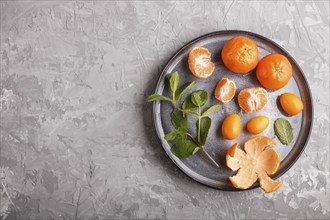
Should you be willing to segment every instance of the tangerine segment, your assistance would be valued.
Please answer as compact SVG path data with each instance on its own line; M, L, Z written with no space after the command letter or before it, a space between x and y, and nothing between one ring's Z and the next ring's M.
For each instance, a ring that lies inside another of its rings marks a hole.
M198 78L206 78L212 75L213 72L215 68L215 64L211 61L211 54L208 49L201 47L195 47L190 51L188 59L189 68L193 75L197 77Z
M278 90L278 89L282 88L288 83L292 76L292 68L291 64L288 59L284 56L280 54L270 54L261 59L257 67L256 74L257 77L260 83L266 88L274 90Z
M238 143L234 144L228 151L226 157L226 165L234 171L238 170L237 174L229 178L230 182L232 183L235 188L246 189L250 187L259 179L259 183L262 189L267 193L273 192L279 188L283 183L272 180L267 174L273 174L279 169L280 159L278 153L273 149L265 148L270 145L275 146L275 142L267 137L263 136L257 136L246 141L244 145L244 151L238 148Z
M240 106L244 111L248 113L257 112L261 111L264 108L268 101L268 94L266 90L260 87L255 87L257 88L248 88L241 90L239 94L238 95L238 102Z
M223 48L221 55L224 64L227 68L233 72L238 73L246 73L252 70L257 66L259 57L258 53L258 49L255 43L250 39L246 37L241 36L237 36L227 41Z
M226 78L222 78L218 83L215 90L215 98L225 104L232 100L235 95L236 89L236 85L233 81Z

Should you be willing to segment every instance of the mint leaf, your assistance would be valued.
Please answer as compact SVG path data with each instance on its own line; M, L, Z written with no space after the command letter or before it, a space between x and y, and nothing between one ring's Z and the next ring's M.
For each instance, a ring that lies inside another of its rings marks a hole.
M158 94L153 94L149 96L148 95L147 101L149 102L158 100L161 101L167 101L171 102L173 101L169 98L164 96L162 96Z
M178 101L183 93L184 93L190 89L197 84L196 83L194 80L193 82L187 83L186 83L180 87L180 88L176 90L175 95L175 101Z
M173 131L169 133L164 136L164 139L168 141L174 140L177 136L177 131Z
M183 159L186 158L187 158L195 154L200 148L194 143L193 142L183 138L179 138L181 139L178 139L175 145L171 148L171 152L176 156Z
M199 107L201 106L202 102L200 95L197 93L192 93L191 99L193 104Z
M185 128L178 128L178 129L169 133L164 136L164 139L168 141L175 140L173 139L180 138L186 138L187 134L187 129Z
M176 130L177 132L177 136L179 137L186 138L187 136L187 129L189 129L185 127L181 127Z
M201 101L200 106L203 106L206 102L208 98L208 95L206 91L202 90L198 90L189 94L186 98L182 105L182 108L185 110L193 110L199 107L199 106L193 103L192 98L193 94L198 94L199 96Z
M212 105L214 106L204 108L201 115L203 117L211 113L218 111L221 107L221 105Z
M199 107L195 105L191 100L191 94L189 94L186 98L182 105L182 109L187 110L193 110Z
M194 115L198 117L200 116L199 113L191 110L181 110L185 113L186 113Z
M168 73L167 78L169 82L171 90L173 93L173 95L176 91L179 84L179 82L180 78L178 72L173 72L175 73L169 74Z
M179 110L178 109L174 109L171 114L171 120L173 125L176 129L180 128L184 128L187 129L188 127L188 121L186 117L184 117L183 113Z
M293 138L293 129L289 121L283 118L278 118L280 119L275 120L274 125L274 130L276 135L282 144L287 145L288 145L292 142Z
M199 141L201 145L205 145L208 135L211 125L211 120L210 118L206 116L206 117L201 118L200 121L199 131L200 133L200 139ZM198 123L197 121L197 125L198 127Z
M195 92L198 93L200 97L202 102L200 106L202 106L206 103L208 99L208 95L206 91L202 90L199 90Z

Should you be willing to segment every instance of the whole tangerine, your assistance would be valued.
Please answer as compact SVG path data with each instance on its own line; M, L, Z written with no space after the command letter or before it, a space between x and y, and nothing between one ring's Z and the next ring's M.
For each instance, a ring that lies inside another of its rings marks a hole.
M256 74L257 77L260 83L266 88L274 90L277 90L282 88L288 83L292 76L292 67L288 59L284 56L280 54L270 54L261 59L257 67Z
M259 57L258 53L258 49L255 43L250 39L246 37L240 36L236 36L226 42L221 53L221 56L224 64L227 68L233 72L243 74L248 72L252 70L257 66Z

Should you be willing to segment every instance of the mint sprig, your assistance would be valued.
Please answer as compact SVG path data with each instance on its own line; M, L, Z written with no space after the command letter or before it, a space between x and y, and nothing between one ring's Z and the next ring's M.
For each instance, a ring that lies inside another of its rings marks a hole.
M166 75L169 83L172 94L171 98L156 94L150 95L147 99L147 101L157 101L155 100L171 102L173 107L173 110L171 114L171 122L176 130L172 131L165 135L164 139L168 141L175 141L175 142L170 151L179 158L187 158L193 155L200 150L218 167L219 167L218 163L213 159L205 149L204 145L206 144L212 121L208 115L219 110L221 106L219 105L214 105L200 109L204 106L208 99L208 95L206 91L200 89L189 94L184 101L181 108L177 108L177 103L182 95L196 85L195 81L183 85L179 87L180 78L178 73L176 72ZM197 117L196 128L196 137L193 137L188 130L188 114Z
M148 102L155 101L164 101L171 102L174 108L178 107L176 105L176 104L182 95L196 85L196 83L195 81L188 83L185 84L178 88L180 79L178 72L173 72L175 73L169 74L166 77L169 83L171 91L172 91L172 96L171 98L163 96L158 94L154 94L150 95L147 99Z
M197 117L196 128L196 136L195 138L188 134L194 141L198 146L214 164L218 167L219 166L213 158L209 155L204 146L206 142L212 122L210 117L208 115L219 110L222 107L219 105L215 105L206 107L202 110L201 108L204 106L208 99L208 93L203 90L197 90L188 95L185 100L180 110L184 113L192 115Z

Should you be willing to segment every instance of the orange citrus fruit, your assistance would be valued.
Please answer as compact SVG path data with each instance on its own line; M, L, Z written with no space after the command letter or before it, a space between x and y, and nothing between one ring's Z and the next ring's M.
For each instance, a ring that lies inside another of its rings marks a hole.
M198 78L206 78L212 75L213 71L214 71L215 65L211 60L211 54L208 49L200 47L195 47L190 51L188 59L189 68L192 73L192 74Z
M288 59L284 56L280 54L270 54L261 59L257 67L256 74L259 81L264 87L269 89L276 90L282 88L288 83L292 76L292 67Z
M293 116L298 114L302 111L304 107L303 103L299 97L291 93L285 93L280 96L280 103L284 111L288 114Z
M236 87L235 82L226 78L222 78L218 83L215 90L215 98L222 102L224 104L229 102L234 96L236 91Z
M269 148L265 148L268 146L276 146L275 142L267 137L263 136L256 136L246 141L244 145L244 150L238 148L238 144L236 142L227 152L226 159L226 163L227 167L234 171L238 170L237 174L229 178L230 181L235 188L246 189L250 187L259 179L259 183L261 188L267 193L273 192L282 186L282 182L272 180L269 176L273 174L278 170L280 163L280 158L276 150Z
M221 131L222 131L222 135L225 139L232 140L238 137L240 133L241 129L241 122L240 117L236 114L230 114L223 120Z
M269 123L269 118L265 116L257 116L249 120L246 127L248 132L252 134L258 134L262 132L268 127Z
M258 49L255 43L250 39L246 37L241 36L237 36L227 41L223 48L221 55L224 64L227 68L233 72L238 73L246 73L252 70L257 66L258 62Z
M239 105L244 111L248 113L257 112L261 111L264 108L268 101L268 94L266 90L260 87L255 87L257 88L248 88L241 90L239 94L238 95L238 101Z

